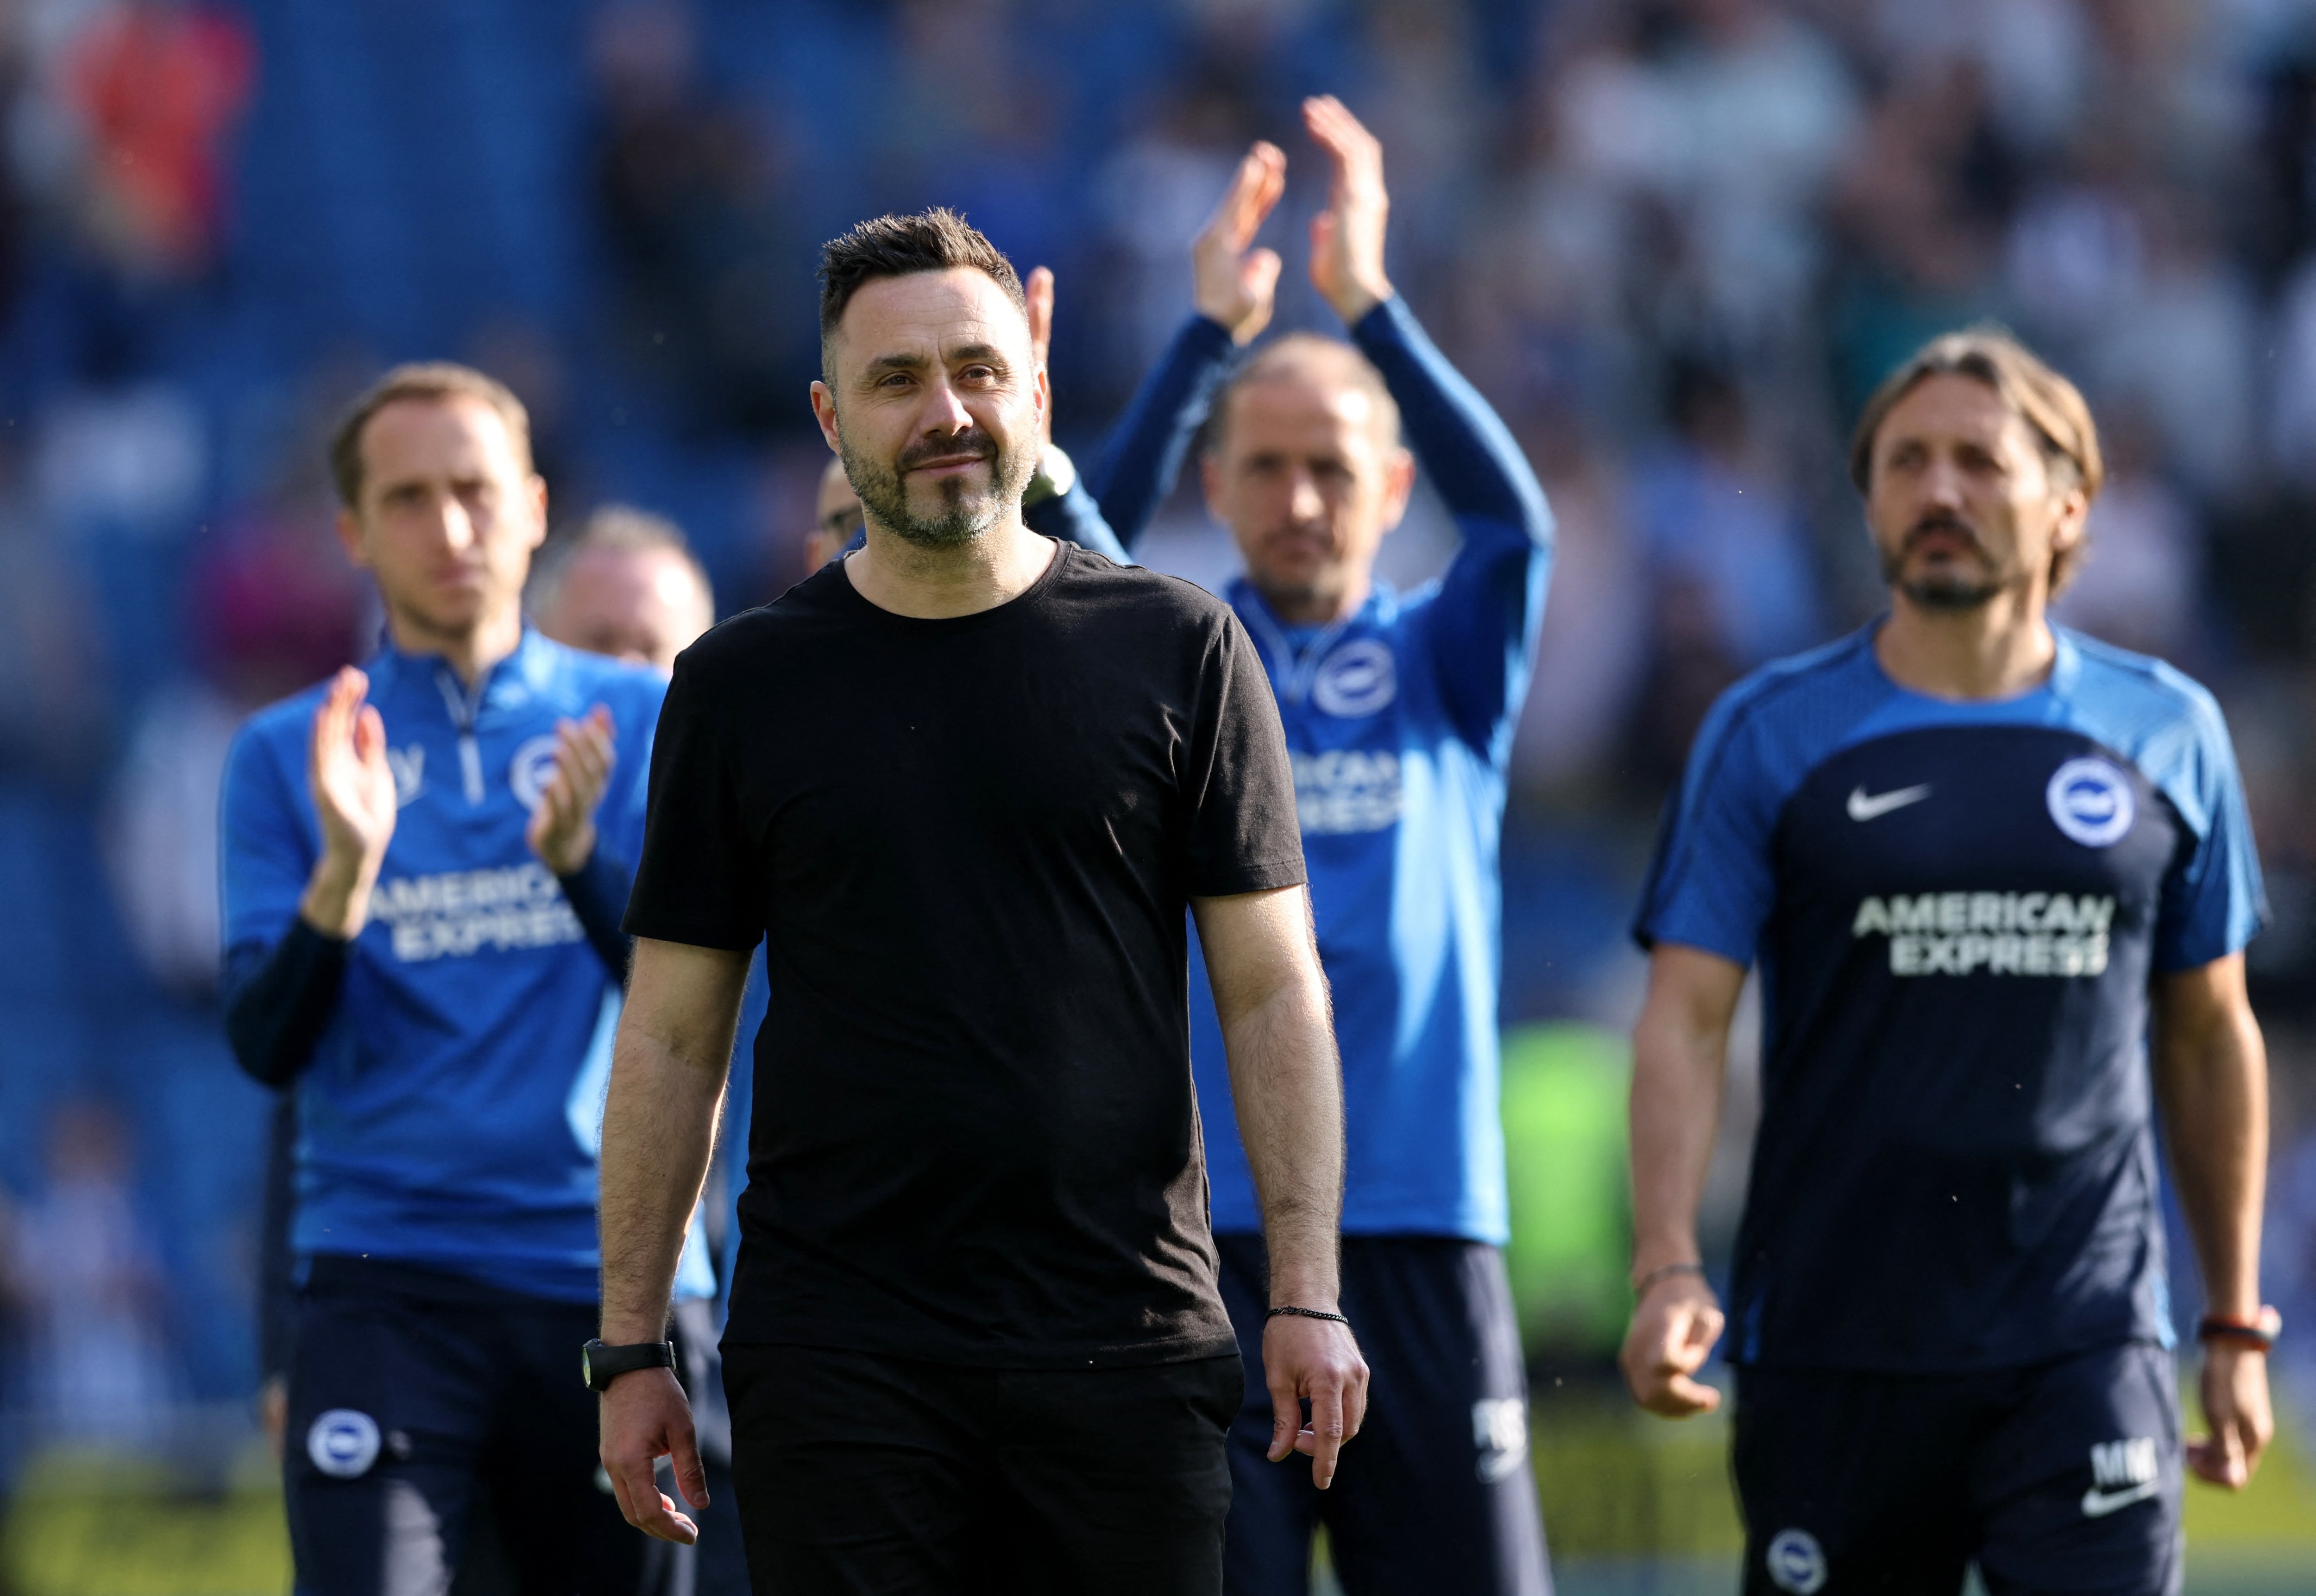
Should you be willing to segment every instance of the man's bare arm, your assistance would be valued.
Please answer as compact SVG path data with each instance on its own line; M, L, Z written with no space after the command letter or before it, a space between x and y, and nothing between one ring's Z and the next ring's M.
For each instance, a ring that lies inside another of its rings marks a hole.
M1344 1161L1341 1068L1332 1032L1327 988L1312 932L1307 892L1298 887L1192 901L1225 1044L1239 1128L1262 1208L1269 1260L1270 1305L1331 1313L1338 1310L1340 1224ZM1323 1320L1287 1315L1269 1320L1263 1340L1264 1370L1274 1404L1273 1462L1299 1450L1313 1457L1314 1481L1323 1490L1332 1481L1340 1447L1358 1432L1366 1406L1367 1369L1347 1327ZM1310 1428L1301 1430L1301 1402L1312 1403Z
M2249 1322L2261 1307L2258 1271L2267 1135L2267 1069L2264 1042L2246 993L2240 954L2156 978L2151 1057L2177 1188L2202 1270L2208 1313ZM2201 1477L2233 1489L2247 1484L2273 1433L2265 1353L2234 1342L2214 1341L2206 1346L2201 1396L2212 1434L2188 1443L2189 1464Z
M1633 1281L1640 1295L1620 1359L1628 1385L1641 1406L1668 1417L1685 1417L1717 1407L1720 1393L1693 1378L1721 1332L1724 1315L1702 1276L1687 1269L1701 1259L1695 1223L1719 1124L1729 1030L1746 973L1742 966L1700 950L1666 942L1654 949L1647 998L1635 1029L1630 1111L1631 1161L1635 1236Z
M616 1346L664 1339L684 1232L705 1180L747 970L748 954L638 938L617 1042L603 1126L601 1155L602 1340ZM601 1401L601 1458L627 1520L657 1538L690 1543L697 1529L657 1489L653 1472L657 1457L672 1456L679 1486L694 1507L706 1506L706 1489L687 1402L671 1370L654 1368L619 1376Z

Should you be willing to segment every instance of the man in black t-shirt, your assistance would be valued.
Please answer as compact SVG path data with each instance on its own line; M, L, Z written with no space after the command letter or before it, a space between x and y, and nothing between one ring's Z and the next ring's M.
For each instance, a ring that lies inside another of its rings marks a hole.
M738 1490L753 1580L761 1590L1217 1592L1229 1480L1224 1444L1243 1377L1218 1288L1187 1039L1186 906L1204 942L1272 1256L1265 1373L1279 1419L1271 1457L1305 1452L1323 1487L1364 1411L1366 1370L1335 1301L1342 1145L1339 1069L1309 917L1291 768L1260 661L1229 609L1194 586L1034 535L1020 519L1047 391L1013 268L960 218L941 211L865 223L826 249L816 413L867 512L867 546L707 637L680 659L655 749L649 830L626 928L638 939L604 1128L605 1342L591 1348L607 1467L631 1523L685 1541L695 1529L652 1485L653 1458L672 1454L685 1497L703 1500L689 1414L657 1352L682 1225L700 1185L750 950L765 940L772 1015L761 1032L740 1265L725 1344Z

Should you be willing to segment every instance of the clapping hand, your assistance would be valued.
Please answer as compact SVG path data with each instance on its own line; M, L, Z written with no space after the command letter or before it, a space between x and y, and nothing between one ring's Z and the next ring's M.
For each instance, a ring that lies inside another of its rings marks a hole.
M301 917L325 936L350 941L366 923L369 900L396 826L398 807L396 783L387 757L384 726L378 709L364 702L370 681L362 671L348 665L330 682L314 718L309 740L309 789L321 832L322 850L300 904Z
M582 719L558 721L555 773L543 790L525 832L530 849L558 877L575 874L584 866L593 851L597 835L594 816L617 759L610 715L605 707L598 703Z
M1284 192L1286 159L1278 146L1258 140L1240 162L1230 186L1192 245L1195 308L1228 330L1236 344L1244 345L1259 334L1271 319L1282 261L1274 250L1251 247L1255 236Z
M1306 99L1303 108L1307 130L1331 161L1332 172L1328 207L1311 221L1311 275L1314 285L1348 326L1355 324L1394 292L1384 266L1389 199L1385 183L1381 143L1332 95Z

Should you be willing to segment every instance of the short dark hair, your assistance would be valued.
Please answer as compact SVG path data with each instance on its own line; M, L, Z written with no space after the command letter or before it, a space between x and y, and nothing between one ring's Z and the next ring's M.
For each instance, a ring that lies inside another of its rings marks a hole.
M667 518L628 505L612 503L594 509L575 529L551 539L533 563L526 592L528 607L535 613L550 608L558 598L563 583L579 557L594 550L637 554L664 550L679 557L692 573L711 615L715 608L710 577L677 524Z
M432 361L401 364L388 370L354 400L339 421L329 443L329 459L334 486L342 504L350 510L357 508L364 477L361 446L362 434L370 420L387 405L405 400L441 400L460 397L477 398L489 406L502 418L526 476L534 470L528 413L521 399L506 386L484 372L456 362Z
M1866 402L1851 437L1848 464L1851 480L1861 495L1870 494L1874 449L1878 431L1893 409L1920 383L1937 374L1973 379L1995 392L2033 432L2056 481L2064 488L2080 488L2088 500L2095 500L2104 484L2105 468L2097 428L2087 402L2074 384L2039 358L2006 328L1989 323L1939 335L1926 343L1882 382ZM2065 589L2089 554L2088 537L2053 553L2049 586L2053 597Z
M976 269L993 279L1027 317L1027 299L1021 280L1006 256L959 214L945 207L935 207L913 216L886 215L863 221L822 246L820 324L824 350L853 296L867 283L878 279L962 268Z

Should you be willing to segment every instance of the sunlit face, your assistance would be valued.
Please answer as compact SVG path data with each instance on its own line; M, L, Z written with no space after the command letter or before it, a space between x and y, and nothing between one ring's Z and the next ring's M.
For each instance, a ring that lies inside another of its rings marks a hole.
M1231 395L1216 447L1203 460L1204 481L1209 508L1232 531L1253 587L1290 620L1332 616L1367 589L1382 539L1403 518L1412 483L1412 460L1394 439L1372 394L1319 360L1296 359L1242 385Z
M1902 598L1924 610L1976 609L2008 591L2046 597L2053 553L2082 537L2088 497L2054 473L2035 429L1991 387L1970 377L1941 372L1919 382L1884 417L1873 441L1866 517L1887 581Z
M1047 375L1032 356L1025 313L992 278L976 269L958 268L873 280L854 293L829 344L829 377L813 386L815 411L871 522L921 547L953 547L986 532L1013 513L1036 468L1040 419L1047 404Z
M477 628L511 619L518 611L531 557L546 531L546 485L525 466L499 414L478 397L450 397L389 402L369 419L359 438L363 468L359 503L338 516L338 533L353 562L372 573L389 614L410 639L433 645L472 635Z
M690 564L672 549L595 548L582 550L570 560L550 602L536 618L544 634L571 646L671 672L676 656L714 622L708 597Z

